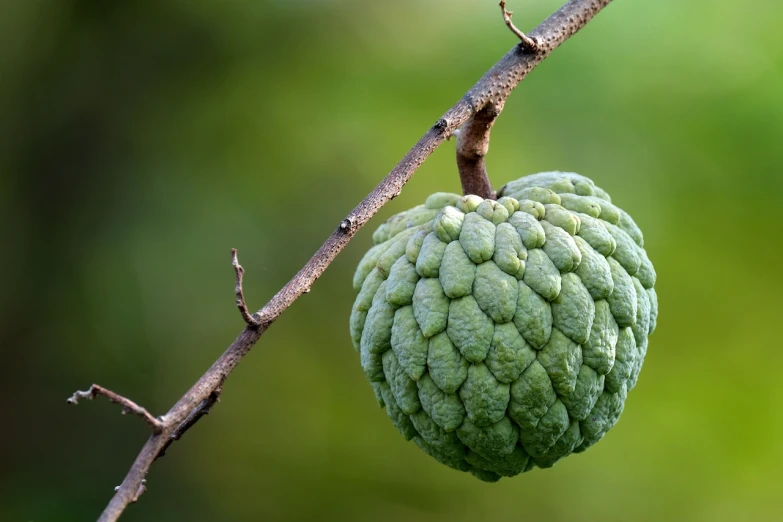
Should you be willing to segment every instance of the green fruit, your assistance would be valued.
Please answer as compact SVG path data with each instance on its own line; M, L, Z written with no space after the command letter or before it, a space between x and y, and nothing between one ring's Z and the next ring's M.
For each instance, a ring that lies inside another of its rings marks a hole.
M643 247L642 233L628 214L611 203L608 195L589 179L574 173L550 172L523 177L502 187L497 201L445 193L433 194L421 205L392 217L373 234L374 244L357 267L353 285L359 293L350 318L351 338L378 400L402 435L441 463L489 482L536 468L546 468L573 452L581 452L596 442L618 421L628 392L635 386L657 317L656 273Z

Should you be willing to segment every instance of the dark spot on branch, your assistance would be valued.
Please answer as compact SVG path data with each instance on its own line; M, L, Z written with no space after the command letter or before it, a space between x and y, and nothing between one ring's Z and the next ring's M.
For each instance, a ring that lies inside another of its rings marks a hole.
M355 219L351 216L349 216L342 221L339 226L340 230L347 232L350 232L353 228L355 224Z

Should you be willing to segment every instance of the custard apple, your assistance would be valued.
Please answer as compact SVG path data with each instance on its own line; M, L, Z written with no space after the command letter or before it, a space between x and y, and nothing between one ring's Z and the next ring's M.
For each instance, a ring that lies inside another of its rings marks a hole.
M583 175L561 172L547 172L523 177L502 187L496 200L445 193L432 194L423 204L392 217L373 233L374 245L361 260L353 280L358 293L350 318L351 339L378 401L402 435L440 462L489 482L553 464L560 459L595 444L618 420L628 393L636 383L657 318L656 273L643 247L643 234L628 214L613 204L608 194Z

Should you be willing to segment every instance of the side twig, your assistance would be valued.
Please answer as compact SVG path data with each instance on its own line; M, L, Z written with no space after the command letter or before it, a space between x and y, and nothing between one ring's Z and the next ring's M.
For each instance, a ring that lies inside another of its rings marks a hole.
M155 418L144 408L132 401L108 389L94 383L87 391L76 391L71 397L66 400L67 404L77 405L80 399L92 400L97 396L101 395L109 399L111 402L122 406L122 414L130 413L138 416L144 420L155 433L159 433L163 427L162 422Z
M164 450L212 407L219 397L224 381L266 330L298 297L307 292L359 229L388 201L400 194L402 188L426 158L461 126L470 135L472 126L486 129L477 136L486 134L512 91L548 54L590 21L610 0L570 0L528 35L536 42L535 53L518 44L496 64L450 109L435 123L370 194L355 207L304 266L254 317L253 324L242 314L247 326L214 363L165 415L156 420L149 414L141 415L154 431L141 450L122 483L100 517L98 522L113 522L138 498L151 465ZM237 264L237 306L244 302L241 290L241 270ZM121 396L123 406L134 405L128 410L138 414L144 410ZM75 394L75 399L90 396L90 391Z
M505 24L520 40L522 45L530 50L535 51L537 47L536 41L532 38L526 35L514 25L511 19L513 12L507 11L506 8L506 4L505 0L501 0L499 3Z
M231 248L232 265L235 269L236 277L235 291L236 297L236 305L243 319L248 326L255 327L259 324L257 320L249 311L245 301L242 284L243 280L244 270L238 261L237 248Z

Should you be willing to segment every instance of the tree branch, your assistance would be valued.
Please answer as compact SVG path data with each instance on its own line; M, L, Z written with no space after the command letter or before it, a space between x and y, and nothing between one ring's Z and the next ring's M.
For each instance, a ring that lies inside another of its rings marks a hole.
M403 186L430 154L462 125L467 136L477 135L488 142L488 131L510 93L527 74L553 50L587 23L612 0L571 0L529 34L536 43L536 52L530 52L518 44L486 73L466 94L434 124L374 190L354 208L307 263L254 317L255 324L249 324L204 374L165 415L159 418L160 429L148 439L98 522L115 522L143 490L144 481L152 463L165 449L214 405L226 378L275 320L302 294L306 293L355 234L388 201L400 194ZM486 152L484 145L472 146L473 138L464 138L460 150ZM241 289L238 283L238 303L241 297ZM242 273L235 267L239 279ZM483 154L477 154L483 163Z

